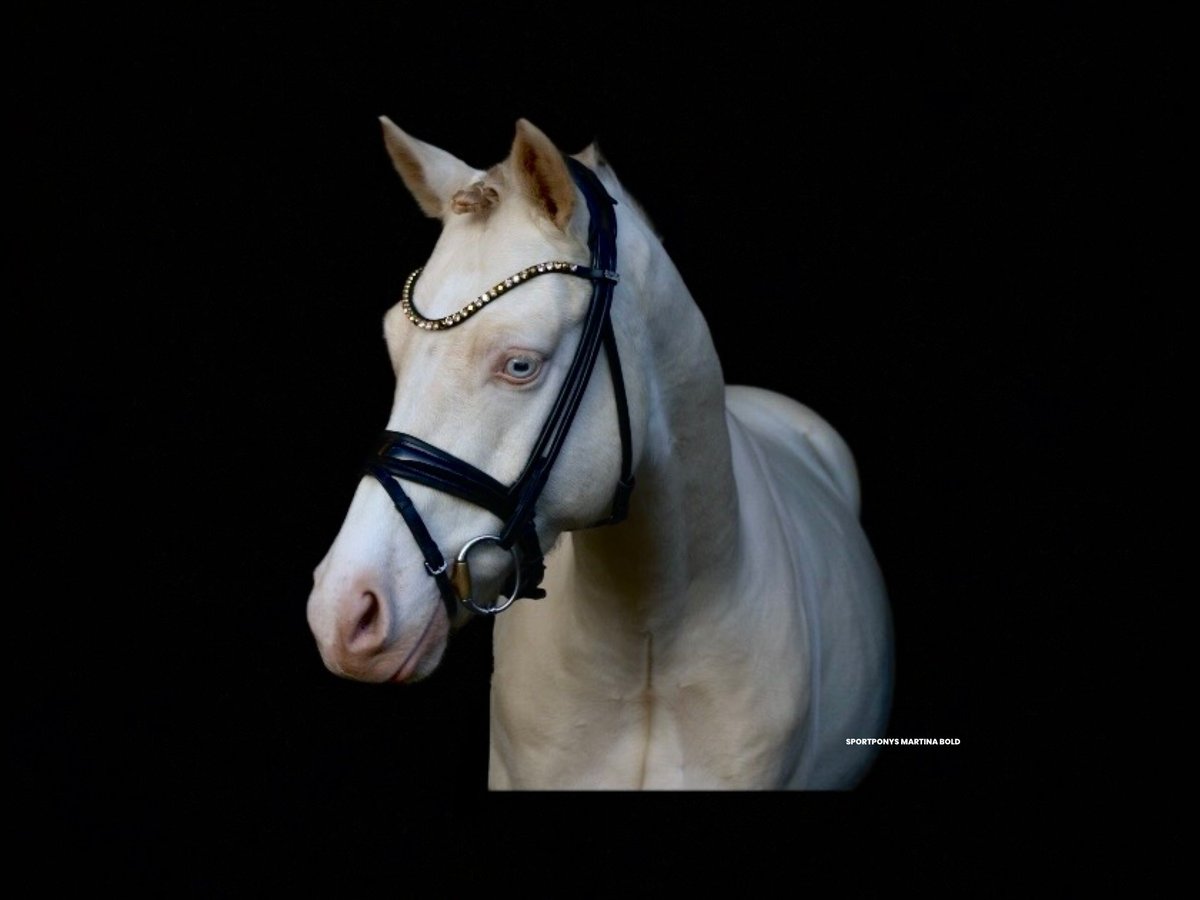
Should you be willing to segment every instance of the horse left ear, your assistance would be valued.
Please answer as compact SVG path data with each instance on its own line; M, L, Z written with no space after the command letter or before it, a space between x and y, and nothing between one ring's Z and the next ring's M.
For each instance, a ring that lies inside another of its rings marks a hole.
M527 120L521 118L516 124L516 134L508 162L525 193L560 229L565 229L571 218L575 202L575 188L564 157L544 133Z
M395 168L423 211L430 217L444 219L449 211L464 212L455 198L458 193L483 177L485 173L477 171L447 152L410 136L404 132L385 116L380 116L385 146Z

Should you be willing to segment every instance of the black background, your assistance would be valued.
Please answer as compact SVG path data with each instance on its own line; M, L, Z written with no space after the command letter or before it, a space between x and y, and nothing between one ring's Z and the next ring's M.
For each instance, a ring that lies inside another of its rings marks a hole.
M702 864L817 862L817 844L899 847L885 873L918 885L994 876L995 867L961 863L1001 855L1069 871L1080 864L1058 837L1090 817L1085 787L1098 769L1078 734L1092 723L1078 701L1104 690L1079 655L1085 621L1120 592L1135 540L1110 533L1131 498L1096 479L1130 462L1152 413L1138 400L1176 358L1147 276L1170 249L1127 230L1140 204L1118 181L1156 182L1157 93L1137 87L1129 47L1145 48L1144 22L1111 40L1071 6L1046 4L1028 18L929 7L888 17L759 11L685 17L652 9L567 16L559 9L335 11L51 12L17 21L10 101L16 273L8 310L17 449L14 557L26 583L10 604L14 778L24 831L39 845L72 848L58 875L210 891L237 885L310 888L322 874L394 873L396 890L429 873L451 885L500 872L520 886L550 858L585 870L597 895L617 889L637 861L651 865L635 882L672 884L672 873ZM506 156L517 117L528 117L569 153L596 139L627 187L648 211L710 324L728 379L787 392L829 418L855 450L864 486L864 520L889 586L895 616L897 675L892 737L960 737L959 748L889 749L854 795L781 797L486 796L488 629L479 622L456 637L437 676L416 687L388 689L341 682L323 669L303 617L312 572L340 525L364 450L385 419L393 391L379 321L438 234L399 184L381 147L378 115L482 168ZM843 887L869 875L854 866L838 870Z

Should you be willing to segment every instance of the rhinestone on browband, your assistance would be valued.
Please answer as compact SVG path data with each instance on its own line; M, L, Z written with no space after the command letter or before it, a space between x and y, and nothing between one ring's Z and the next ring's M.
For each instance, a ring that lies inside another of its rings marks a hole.
M495 299L518 285L538 276L551 273L584 274L592 271L588 266L562 261L549 261L530 266L505 279L479 295L456 312L437 319L426 318L416 309L412 299L413 288L423 268L416 269L405 281L401 296L401 306L408 319L418 327L433 331L442 330L461 323Z

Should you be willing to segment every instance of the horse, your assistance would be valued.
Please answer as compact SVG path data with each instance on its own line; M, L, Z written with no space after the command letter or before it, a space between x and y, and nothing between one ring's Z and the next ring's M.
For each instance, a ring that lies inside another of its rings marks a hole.
M650 222L594 145L568 157L534 124L519 119L508 159L482 171L381 119L384 144L397 173L424 213L443 225L428 262L405 282L400 301L385 314L382 330L397 382L390 416L328 553L316 568L306 614L324 663L336 675L369 682L417 682L438 668L452 632L477 615L494 615L488 784L490 789L844 790L858 786L874 760L870 738L885 731L892 691L892 623L883 578L859 519L860 490L855 461L843 439L825 420L795 400L761 388L726 385L708 325Z

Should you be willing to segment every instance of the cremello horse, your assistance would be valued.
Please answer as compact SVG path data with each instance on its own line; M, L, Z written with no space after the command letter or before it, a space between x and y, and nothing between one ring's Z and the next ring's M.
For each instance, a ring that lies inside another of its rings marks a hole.
M489 784L494 788L701 789L850 788L862 778L874 752L849 740L883 734L891 693L891 627L882 580L858 519L859 488L852 456L837 433L811 410L781 395L755 388L726 386L706 323L650 225L593 147L568 161L540 130L521 120L508 160L484 172L408 135L384 118L385 145L403 181L427 214L441 219L444 228L408 304L399 304L384 317L384 335L398 383L388 433L407 431L509 486L520 478L583 338L591 289L588 278L536 277L493 303L487 289L548 260L588 266L590 209L574 171L592 172L616 202L618 283L612 295L611 320L627 402L628 452L637 485L622 524L587 527L608 517L622 469L621 425L610 354L601 352L536 508L536 540L546 554L545 599L521 599L495 619ZM336 674L367 681L415 681L434 672L452 629L471 614L444 603L429 557L379 474L360 482L340 533L316 570L307 615L326 665ZM404 486L433 546L454 555L478 536L499 533L499 515L427 484L405 481ZM474 603L487 609L511 592L515 554L491 539L470 559ZM464 320L441 330L428 326L460 311Z

